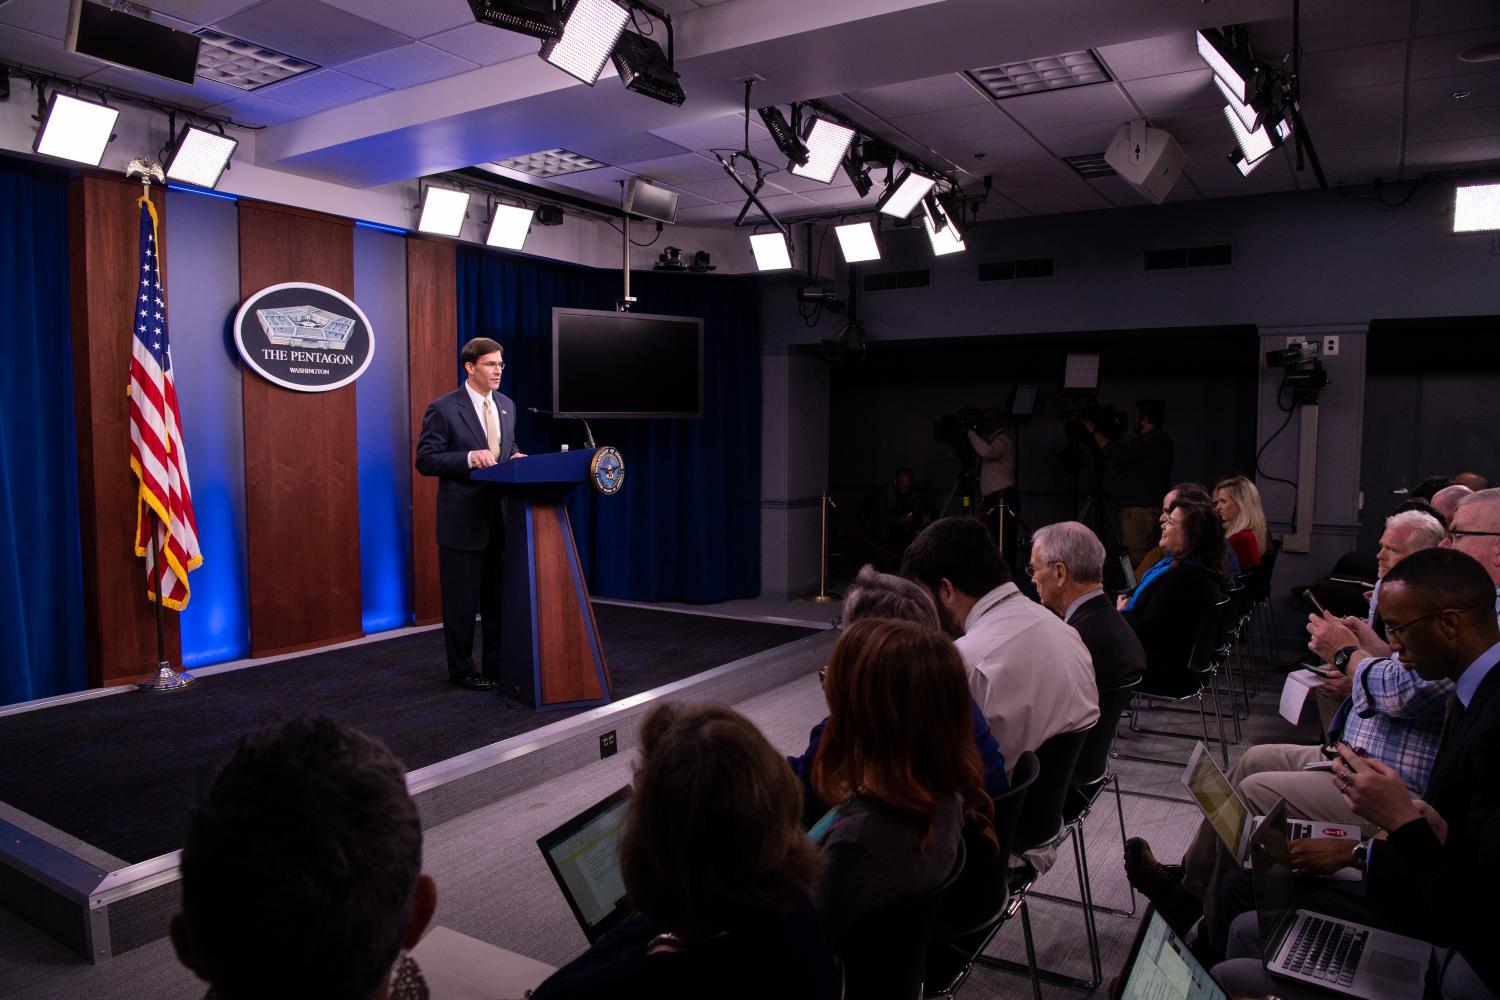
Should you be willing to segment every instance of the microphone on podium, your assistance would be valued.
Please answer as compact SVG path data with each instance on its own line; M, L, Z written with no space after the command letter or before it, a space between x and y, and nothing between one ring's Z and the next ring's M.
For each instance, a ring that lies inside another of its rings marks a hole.
M567 412L543 410L536 407L528 407L526 412L537 415L545 415L556 418L578 419L583 425L585 432L585 447L593 450L597 447L587 420L579 415Z

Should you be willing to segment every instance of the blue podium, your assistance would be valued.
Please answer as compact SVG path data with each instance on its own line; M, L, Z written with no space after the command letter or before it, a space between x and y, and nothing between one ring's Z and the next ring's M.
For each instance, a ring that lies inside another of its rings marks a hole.
M590 480L595 449L528 456L471 472L472 479L501 485L508 501L500 685L502 692L537 709L564 709L605 704L611 700L611 682L563 498L569 490Z

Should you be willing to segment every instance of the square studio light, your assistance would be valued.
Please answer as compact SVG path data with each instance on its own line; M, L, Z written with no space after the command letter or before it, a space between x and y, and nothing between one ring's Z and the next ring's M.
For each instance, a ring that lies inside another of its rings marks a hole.
M880 259L880 253L873 226L869 221L836 226L835 231L843 255L847 263L854 263Z
M100 102L95 102L54 91L38 132L34 148L37 153L82 163L97 167L113 134L119 111Z
M1264 125L1253 130L1247 129L1232 106L1225 105L1223 112L1235 135L1239 147L1247 162L1258 161L1273 149L1277 142Z
M497 204L494 208L486 242L488 246L517 250L522 249L533 218L533 210L527 208L501 204Z
M792 265L786 236L779 232L751 234L750 241L759 271L781 270L790 269Z
M1478 232L1500 230L1500 182L1458 186L1455 190L1455 200L1453 222L1453 233Z
M1196 32L1196 42L1198 54L1222 82L1221 89L1226 89L1239 104L1249 104L1254 93L1252 85L1255 73L1246 59L1232 48L1224 34L1214 28Z
M804 130L802 140L808 152L807 163L799 164L794 161L789 166L791 173L825 183L831 183L856 135L854 130L828 119L814 116Z
M886 190L877 203L877 211L901 219L908 218L925 196L936 184L936 179L917 172L907 167Z
M1233 109L1247 130L1254 130L1260 123L1260 114L1252 103L1243 103L1236 97L1232 87L1221 77L1215 74L1213 78L1216 85L1229 106Z
M420 232L457 238L461 233L470 197L468 192L434 186L426 188L420 216L417 228Z
M924 211L923 224L928 234L933 254L939 256L965 251L966 247L958 230L939 203L936 213Z
M540 53L546 61L591 86L595 84L604 66L609 59L630 17L629 11L610 0L572 0L564 14L561 37L544 42Z
M1092 392L1098 390L1100 361L1100 355L1095 353L1081 354L1070 353L1066 355L1063 388L1067 390Z
M188 124L182 129L165 170L166 178L210 189L216 188L238 145L238 140Z

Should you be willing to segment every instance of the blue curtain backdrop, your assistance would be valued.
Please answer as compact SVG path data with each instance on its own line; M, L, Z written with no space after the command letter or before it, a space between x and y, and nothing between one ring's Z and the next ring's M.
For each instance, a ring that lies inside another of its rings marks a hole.
M647 601L668 600L707 602L754 596L759 593L761 373L759 342L759 299L755 277L685 274L634 273L635 312L700 317L704 320L704 413L701 419L591 420L596 441L620 448L626 463L626 484L613 498L580 487L569 496L568 509L591 592L597 596ZM553 307L611 309L623 286L620 272L597 270L464 247L458 251L458 346L473 336L489 336L503 345L507 365L502 390L518 404L518 445L526 452L554 451L558 442L580 446L583 434L577 423L526 414L526 407L551 408L551 316Z
M70 319L67 172L0 157L0 358L0 518L0 702L4 704L83 689L88 679L82 627L82 588Z

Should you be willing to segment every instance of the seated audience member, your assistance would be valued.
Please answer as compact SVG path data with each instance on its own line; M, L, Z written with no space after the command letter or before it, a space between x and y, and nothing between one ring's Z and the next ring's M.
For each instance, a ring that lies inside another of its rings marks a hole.
M877 540L898 555L923 527L931 521L932 517L915 485L915 476L910 468L902 468L897 471L891 483L884 487L876 499L874 522L874 533Z
M1146 668L1145 653L1136 634L1125 621L1103 590L1102 581L1105 548L1090 528L1074 520L1046 526L1034 534L1028 572L1036 586L1040 602L1078 632L1091 656L1098 691L1121 687L1142 676Z
M1241 572L1259 564L1263 554L1268 550L1270 538L1258 490L1250 480L1243 476L1234 476L1221 481L1214 487L1212 504L1223 525L1226 541L1235 554Z
M799 824L800 794L787 765L750 721L726 706L686 706L667 703L650 710L641 727L642 748L620 844L621 873L634 913L534 990L533 1000L608 997L636 1000L700 997L762 998L771 996L837 1000L842 980L808 895L823 864Z
M181 857L182 912L171 921L170 935L180 961L211 986L209 996L229 1000L272 997L413 999L428 995L416 963L397 956L416 945L437 905L433 881L422 873L422 829L417 809L407 793L403 766L382 743L323 717L294 721L243 740L193 816Z
M830 715L813 766L813 784L822 800L837 803L808 833L824 852L826 867L812 894L829 940L839 949L852 925L869 912L920 896L941 884L955 868L966 814L987 828L993 806L982 788L978 755L968 728L969 699L962 661L951 640L935 629L893 619L865 619L845 629L835 646L823 684Z
M1202 619L1222 596L1225 545L1220 523L1211 505L1179 499L1174 503L1161 531L1161 546L1170 557L1151 569L1127 598L1124 594L1117 600L1124 617L1136 633L1146 653L1147 666L1141 690L1169 696L1191 693L1198 683L1189 670L1189 659Z
M1413 792L1419 792L1428 782L1437 753L1446 704L1453 688L1446 680L1427 681L1410 670L1380 642L1377 655L1359 654L1346 623L1357 624L1359 619L1332 620L1313 615L1308 630L1316 635L1310 646L1345 666L1344 697L1329 726L1329 743L1341 741L1360 748L1399 772ZM1145 840L1133 839L1126 849L1126 868L1131 884L1155 901L1166 919L1185 933L1201 912L1207 917L1209 937L1220 948L1229 925L1217 911L1220 877L1236 867L1210 824L1204 821L1178 867L1158 864ZM1363 822L1321 773L1301 770L1304 765L1325 759L1320 745L1264 744L1249 748L1229 771L1228 778L1256 814L1264 814L1285 798L1289 816L1355 825ZM1426 514L1409 510L1388 519L1379 559L1383 577L1425 540L1431 541L1436 522ZM1354 863L1349 841L1318 841L1329 862ZM1330 651L1327 646L1342 642L1336 631L1341 629L1352 644Z
M1004 559L1000 556L983 525L973 518L943 518L930 525L909 546L903 560L902 575L920 584L935 601L944 631L953 636L968 673L969 688L988 721L1009 771L1023 752L1036 749L1053 735L1087 729L1098 720L1098 698L1091 657L1078 633L1020 592Z
M859 573L844 598L842 620L844 627L868 618L889 618L909 621L934 629L940 629L937 612L930 598L920 586L902 577L879 572L867 564ZM984 788L993 799L1007 790L1006 764L983 713L971 696L970 711L972 733L984 773ZM825 814L831 804L821 801L812 790L812 764L827 721L826 717L812 729L807 748L800 757L789 757L788 761L803 786L804 798L803 824L809 827Z
M1453 950L1440 963L1443 996L1483 997L1500 993L1500 953L1495 949L1494 892L1500 881L1500 674L1500 629L1494 614L1494 577L1464 553L1440 549L1417 552L1390 570L1380 596L1381 616L1391 624L1391 646L1424 680L1449 682L1456 696L1438 760L1423 798L1416 798L1399 773L1377 759L1362 758L1344 743L1327 779L1355 812L1389 836L1367 841L1359 847L1366 875L1363 895L1317 892L1313 909L1420 936ZM1255 940L1253 911L1235 920L1231 959L1245 954L1244 941ZM1293 845L1293 868L1300 873L1317 874L1330 870L1298 843ZM1240 974L1260 967L1233 961L1219 968L1239 985Z
M1467 486L1456 483L1439 491L1432 498L1432 506L1442 519L1445 526L1451 520L1461 499L1475 492Z
M1211 503L1211 497L1207 489L1197 483L1182 483L1175 486L1164 495L1158 520L1158 535L1172 505L1179 498ZM1146 556L1135 568L1135 576L1138 581L1147 571L1167 556L1158 543L1149 551ZM1238 569L1237 564L1230 567L1230 573L1237 575Z
M1500 488L1488 488L1461 499L1449 525L1444 545L1466 553L1481 563L1497 586L1497 612L1500 612Z
M1474 471L1464 471L1453 477L1453 484L1467 487L1474 492L1479 492L1490 488L1489 480L1484 476Z

